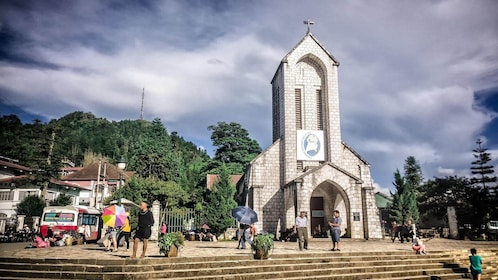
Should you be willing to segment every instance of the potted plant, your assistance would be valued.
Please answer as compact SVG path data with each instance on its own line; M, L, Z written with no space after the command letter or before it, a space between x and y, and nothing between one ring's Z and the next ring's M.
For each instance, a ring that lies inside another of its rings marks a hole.
M180 232L170 232L172 233L167 233L161 236L160 237L158 242L159 250L160 253L163 254L168 257L174 257L178 256L178 252L180 248L184 245L185 241L184 235Z
M254 236L251 246L253 253L255 259L268 259L270 250L272 250L274 246L274 235L272 234L259 234Z

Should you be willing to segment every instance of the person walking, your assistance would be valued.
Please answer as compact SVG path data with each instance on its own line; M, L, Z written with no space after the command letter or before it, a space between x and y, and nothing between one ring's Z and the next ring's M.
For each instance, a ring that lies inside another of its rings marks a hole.
M110 229L110 242L112 242L113 248L110 250L113 252L118 252L117 236L118 228L114 227Z
M482 261L481 256L477 255L477 250L474 248L473 248L470 250L471 254L469 257L470 265L470 269L472 277L475 280L479 280L481 279L482 271Z
M146 253L148 241L151 235L151 228L154 223L154 219L152 213L148 208L148 204L146 201L142 201L140 205L140 210L138 218L138 226L135 233L134 240L133 253L131 258L136 258L136 254L138 249L138 245L140 241L143 241L143 249L140 258L144 258Z
M254 224L251 224L250 229L250 237L251 241L253 241L255 236L257 232L257 230Z
M129 218L129 212L126 212L126 217L127 215L125 222L122 227L117 240L118 240L118 246L120 241L123 237L125 238L126 246L126 250L128 253L129 249L129 240L131 236L131 228Z
M248 245L252 245L251 234L251 226L249 225L243 225L243 230L241 238L241 241L239 242L239 246L238 248L242 249L246 249L246 242L250 244Z
M296 232L298 236L299 248L299 250L308 249L308 233L307 229L308 219L306 216L306 212L301 210L300 215L300 216L296 217L294 228L294 232Z
M241 246L244 239L243 240L244 230L244 226L245 226L244 224L240 224L238 230L237 229L237 234L238 244L237 249L241 249L242 246Z
M330 230L332 241L333 248L329 250L332 251L340 251L340 237L341 229L342 219L338 210L334 210L333 213L334 216L332 221L329 221Z

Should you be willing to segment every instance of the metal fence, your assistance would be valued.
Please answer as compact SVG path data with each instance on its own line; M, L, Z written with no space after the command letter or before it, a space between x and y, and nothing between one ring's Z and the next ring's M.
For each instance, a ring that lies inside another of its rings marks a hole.
M162 211L161 216L162 217L159 227L161 226L163 221L168 225L168 232L183 232L194 231L202 226L204 222L201 211L195 211L195 209L166 209ZM237 228L238 224L234 218L232 228Z
M163 221L168 225L168 232L178 232L192 231L199 227L202 223L202 217L201 212L197 211L194 209L165 209L163 213L163 217L164 217Z

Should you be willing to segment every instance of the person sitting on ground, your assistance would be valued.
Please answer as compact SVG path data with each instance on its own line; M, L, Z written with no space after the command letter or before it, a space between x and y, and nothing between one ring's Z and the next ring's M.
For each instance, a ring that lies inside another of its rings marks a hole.
M55 243L57 240L54 234L53 230L53 226L51 224L48 229L46 237L44 241L45 242L51 246L55 246Z
M427 254L426 249L426 248L422 239L417 237L416 237L413 239L412 248L415 252L416 250L416 254Z
M48 248L51 246L46 242L38 235L37 234L34 238L34 243L33 245L37 248Z

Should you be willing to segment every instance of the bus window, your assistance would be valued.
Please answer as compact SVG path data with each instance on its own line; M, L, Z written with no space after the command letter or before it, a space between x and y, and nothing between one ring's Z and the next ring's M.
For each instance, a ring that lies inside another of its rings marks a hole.
M82 217L82 225L96 225L97 220L98 216L89 214L83 214Z
M45 213L45 216L43 217L43 221L48 222L53 222L57 223L62 222L73 222L75 217L74 213L66 213L56 212L54 213Z

